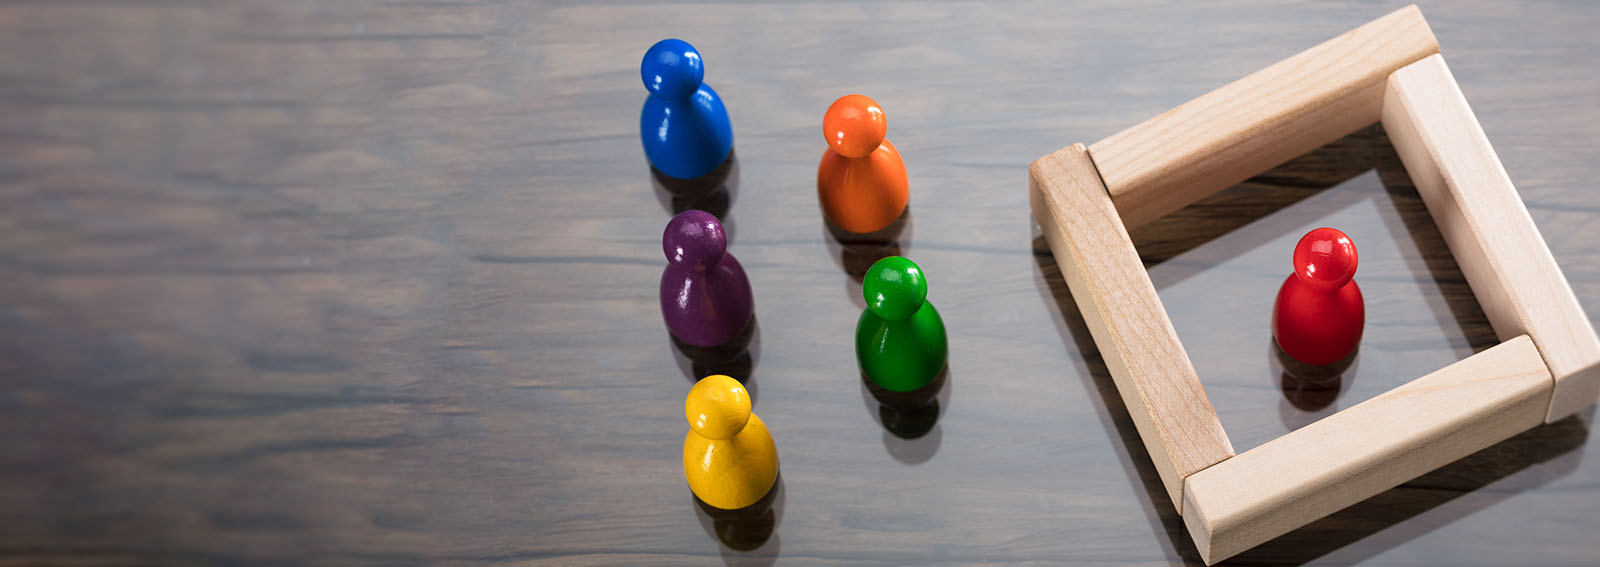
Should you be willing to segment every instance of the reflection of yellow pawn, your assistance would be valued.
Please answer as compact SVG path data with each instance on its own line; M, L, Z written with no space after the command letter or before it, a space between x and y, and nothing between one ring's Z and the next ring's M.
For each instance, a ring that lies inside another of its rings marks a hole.
M712 375L701 380L691 389L685 404L686 417L691 427L684 442L683 461L687 481L694 494L707 504L718 508L732 510L756 504L773 487L778 471L778 458L774 443L762 420L751 412L751 402L743 385L733 378L723 375Z

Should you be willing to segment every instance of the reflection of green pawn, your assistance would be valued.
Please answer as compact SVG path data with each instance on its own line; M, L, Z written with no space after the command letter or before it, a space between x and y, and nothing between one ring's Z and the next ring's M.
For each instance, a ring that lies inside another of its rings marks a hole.
M856 330L856 351L861 371L873 382L887 390L897 392L909 392L929 384L946 366L948 348L945 327L939 314L932 304L926 301L927 287L922 271L915 263L903 257L891 256L878 261L864 274L863 291L868 308L863 311Z

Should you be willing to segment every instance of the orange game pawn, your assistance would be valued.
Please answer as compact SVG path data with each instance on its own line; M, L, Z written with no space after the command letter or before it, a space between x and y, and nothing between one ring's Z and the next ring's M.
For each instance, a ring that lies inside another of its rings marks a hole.
M886 121L883 109L873 100L865 96L852 94L840 98L831 105L824 116L823 131L830 148L823 154L818 170L818 194L823 212L832 223L846 231L862 234L876 232L889 226L903 213L908 201L908 184L905 166L896 148L886 138Z

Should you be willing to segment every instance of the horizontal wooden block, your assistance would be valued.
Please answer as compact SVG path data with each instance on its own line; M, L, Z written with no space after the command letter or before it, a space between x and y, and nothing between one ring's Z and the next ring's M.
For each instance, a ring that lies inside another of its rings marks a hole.
M1189 476L1186 483L1182 517L1206 564L1213 564L1542 423L1552 390L1551 378L1537 348L1527 336L1515 338Z
M1093 144L1089 150L1125 224L1130 230L1378 121L1387 77L1391 72L1438 51L1437 41L1417 8L1410 5L1293 56Z
M1600 340L1550 251L1442 57L1434 55L1397 71L1389 80L1383 111L1383 125L1496 333L1502 339L1527 334L1540 351L1555 380L1555 390L1545 421L1555 421L1593 403L1600 394Z
M1232 447L1129 236L1083 145L1078 143L1036 160L1030 167L1030 202L1072 295L1087 324L1167 491L1181 514L1183 478L1232 456Z

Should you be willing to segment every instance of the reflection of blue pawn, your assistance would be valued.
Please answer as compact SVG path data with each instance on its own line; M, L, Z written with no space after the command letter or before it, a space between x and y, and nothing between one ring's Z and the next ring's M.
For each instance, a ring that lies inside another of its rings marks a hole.
M730 118L721 99L711 87L702 83L704 71L699 53L689 43L676 39L666 39L655 44L647 51L641 64L641 77L650 94L643 106L640 119L640 135L647 158L656 169L667 176L680 179L694 179L712 172L728 158L733 142Z

